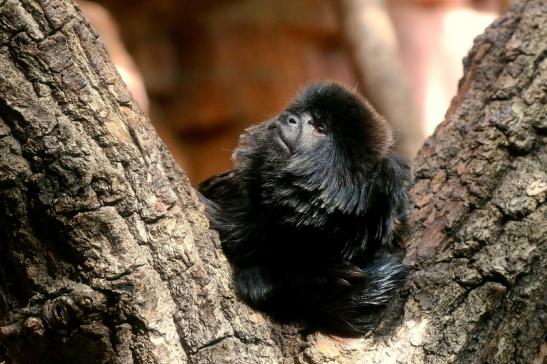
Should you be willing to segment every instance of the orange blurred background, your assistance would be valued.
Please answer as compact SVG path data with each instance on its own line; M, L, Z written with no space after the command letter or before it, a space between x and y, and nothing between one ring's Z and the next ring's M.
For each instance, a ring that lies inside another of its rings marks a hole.
M148 115L161 136L194 184L231 166L230 155L243 129L276 114L284 108L301 88L311 82L327 79L339 81L362 92L388 120L394 128L398 151L412 158L425 139L442 119L462 74L462 60L478 34L510 5L510 0L296 0L290 1L236 0L195 1L191 0L102 0L79 2L85 15L100 35L118 69L140 106Z

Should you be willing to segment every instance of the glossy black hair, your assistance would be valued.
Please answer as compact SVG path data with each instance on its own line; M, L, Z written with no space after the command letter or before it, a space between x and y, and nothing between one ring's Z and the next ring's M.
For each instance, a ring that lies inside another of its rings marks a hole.
M213 228L219 232L224 251L234 268L234 279L238 293L247 303L280 319L301 320L311 327L341 335L362 335L375 327L385 306L404 281L408 271L399 261L402 250L400 242L409 209L407 190L412 178L408 162L389 151L392 140L388 125L363 98L335 83L321 83L307 87L286 110L297 115L306 113L325 126L325 137L310 150L286 156L280 153L272 138L271 124L278 122L275 118L248 129L240 138L240 143L233 155L235 166L233 170L207 180L199 186Z

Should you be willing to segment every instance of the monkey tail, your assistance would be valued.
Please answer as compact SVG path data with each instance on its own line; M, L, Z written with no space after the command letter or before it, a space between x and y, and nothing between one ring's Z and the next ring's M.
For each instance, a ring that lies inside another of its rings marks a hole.
M389 256L378 259L365 267L358 269L362 274L355 275L356 267L345 269L347 279L338 278L337 288L333 287L334 294L310 311L310 323L322 331L344 336L361 336L374 330L378 325L386 306L398 290L404 283L409 272L409 267L399 263L395 257ZM341 280L345 287L340 287Z

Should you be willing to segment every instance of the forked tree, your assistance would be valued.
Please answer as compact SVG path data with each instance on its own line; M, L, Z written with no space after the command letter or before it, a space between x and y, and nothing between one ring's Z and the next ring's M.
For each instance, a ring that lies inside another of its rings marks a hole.
M547 246L547 3L542 0L517 1L510 11L479 36L464 62L465 72L445 119L414 160L416 183L412 191L414 206L406 261L415 271L392 307L390 333L357 339L342 339L319 334L303 335L298 325L281 325L239 303L232 290L230 268L222 254L217 235L209 229L203 210L192 187L125 88L96 35L70 0L0 0L0 362L13 363L518 363L545 362Z

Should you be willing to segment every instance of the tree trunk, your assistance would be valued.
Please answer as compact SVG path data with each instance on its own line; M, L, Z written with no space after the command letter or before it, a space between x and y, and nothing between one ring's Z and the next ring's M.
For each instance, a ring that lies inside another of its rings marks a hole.
M414 211L407 261L417 269L393 307L393 316L401 319L388 338L338 339L319 334L303 335L297 326L276 324L240 303L232 291L229 266L222 255L216 234L210 231L194 191L128 93L102 47L76 7L68 0L0 0L0 348L0 360L16 363L384 363L477 363L541 363L540 349L545 333L545 299L547 220L547 112L546 108L547 70L547 6L543 0L522 1L478 38L465 63L465 74L444 122L422 149L415 163Z

